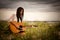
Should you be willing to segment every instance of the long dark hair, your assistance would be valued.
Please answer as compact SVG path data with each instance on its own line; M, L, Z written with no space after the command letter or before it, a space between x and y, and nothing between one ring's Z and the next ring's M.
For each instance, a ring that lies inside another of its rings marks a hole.
M24 9L22 7L18 7L17 10L16 14L17 20L18 21L20 17L21 23L24 15ZM21 12L20 14L21 11L22 9L22 18L21 16Z
M24 9L22 7L18 7L17 9L16 16L19 17L20 17L20 13L22 9L23 10L22 15L24 15Z

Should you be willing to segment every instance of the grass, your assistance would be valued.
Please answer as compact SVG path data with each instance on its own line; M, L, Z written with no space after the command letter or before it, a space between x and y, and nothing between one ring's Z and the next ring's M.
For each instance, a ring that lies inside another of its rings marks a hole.
M8 25L8 22L6 21L1 21L0 24L0 32L1 30L0 36L0 40L59 40L59 34L58 34L60 31L60 22L49 23L47 22L41 22L35 21L37 22L33 21L35 22L24 22L25 27L26 25L25 35L21 35L19 32L18 34L10 33ZM29 27L29 25L31 25L34 27ZM34 26L35 24L37 27Z

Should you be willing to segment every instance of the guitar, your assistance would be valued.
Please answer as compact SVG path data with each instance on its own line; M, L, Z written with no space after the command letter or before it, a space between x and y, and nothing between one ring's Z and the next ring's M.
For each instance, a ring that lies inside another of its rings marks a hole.
M25 29L25 26L24 28L23 23L18 22L14 21L13 21L9 22L10 27L9 25L10 30L14 33L20 33L22 30L24 33Z

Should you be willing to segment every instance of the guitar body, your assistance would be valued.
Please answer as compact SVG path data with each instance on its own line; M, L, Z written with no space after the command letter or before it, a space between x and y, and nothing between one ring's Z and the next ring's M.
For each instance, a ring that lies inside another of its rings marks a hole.
M19 22L13 21L12 21L9 23L10 27L9 25L10 30L14 33L18 33L22 30L17 29L20 28L20 25L24 26L23 25L23 24ZM22 29L24 32L24 27Z

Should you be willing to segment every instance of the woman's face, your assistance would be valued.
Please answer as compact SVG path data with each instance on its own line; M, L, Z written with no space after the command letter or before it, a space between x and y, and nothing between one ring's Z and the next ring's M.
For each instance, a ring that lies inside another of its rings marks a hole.
M20 13L20 17L24 16L23 15L23 10L21 10Z
M20 13L21 15L23 12L23 10L21 10Z

